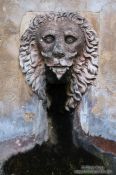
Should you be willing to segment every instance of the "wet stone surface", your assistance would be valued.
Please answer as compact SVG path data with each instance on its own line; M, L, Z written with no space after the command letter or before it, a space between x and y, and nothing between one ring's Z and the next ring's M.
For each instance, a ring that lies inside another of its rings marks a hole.
M5 175L51 175L70 175L74 174L74 171L81 168L82 165L97 166L95 165L103 166L102 162L98 159L90 154L81 149L72 148L70 151L68 145L67 144L67 148L60 147L59 145L48 147L47 145L43 145L40 149L37 145L32 151L24 154L20 154L11 158L11 159L7 161L4 167L4 171Z
M33 149L32 150L22 154L19 154L10 158L6 163L5 161L4 167L3 167L5 175L59 175L73 175L75 170L81 169L81 166L85 165L94 166L103 166L103 164L101 160L92 155L81 148L77 148L73 145L72 140L72 115L64 110L64 104L66 96L65 93L65 85L55 84L57 85L52 85L52 90L49 86L48 91L52 98L52 102L50 110L48 111L49 115L49 121L51 118L52 122L52 126L54 130L54 135L52 135L48 142L40 147L41 146L37 146ZM61 96L63 100L58 100Z

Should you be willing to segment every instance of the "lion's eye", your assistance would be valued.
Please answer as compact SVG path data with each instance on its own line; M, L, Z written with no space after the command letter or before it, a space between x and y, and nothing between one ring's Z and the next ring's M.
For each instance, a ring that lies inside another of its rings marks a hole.
M49 44L49 43L53 43L55 39L56 38L52 35L45 35L47 36L43 37L43 41Z
M75 41L78 39L73 36L69 35L67 36L65 36L65 41L67 44L71 44L75 42Z

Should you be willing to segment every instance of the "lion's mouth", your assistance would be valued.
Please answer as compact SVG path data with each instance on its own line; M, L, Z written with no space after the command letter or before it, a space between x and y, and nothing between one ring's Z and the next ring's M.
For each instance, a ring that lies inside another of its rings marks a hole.
M67 71L69 70L69 67L65 66L59 67L61 66L53 66L48 68L53 71L58 79L62 79L61 78L66 72Z

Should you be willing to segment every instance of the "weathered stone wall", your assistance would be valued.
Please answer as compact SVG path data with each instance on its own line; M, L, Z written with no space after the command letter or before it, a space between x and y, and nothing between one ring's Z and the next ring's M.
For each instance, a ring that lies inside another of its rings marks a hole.
M100 45L99 68L99 71L97 80L96 85L92 87L92 88L88 93L83 99L83 101L81 109L81 121L82 127L86 133L90 133L90 135L102 136L103 137L110 140L115 140L116 142L116 75L116 63L115 59L116 55L115 51L116 49L116 42L115 40L116 36L115 32L116 26L116 2L113 1L103 6L99 11L99 23L100 29L99 33Z
M100 40L100 52L99 65L100 65L98 78L96 84L88 94L84 97L83 102L81 109L81 113L80 118L82 127L85 132L90 134L104 137L112 140L116 140L116 110L115 106L116 102L116 80L115 76L116 72L116 63L115 59L116 55L115 51L116 47L116 36L115 32L116 28L116 1L114 0L44 0L1 0L0 3L0 140L3 144L3 141L11 139L15 139L17 135L20 136L26 135L27 136L34 134L34 137L31 141L35 139L40 143L47 139L47 126L46 115L44 111L40 111L41 102L38 102L37 96L33 94L30 88L26 84L19 67L18 55L19 43L19 39L20 27L23 16L26 12L45 11L78 11L87 18L93 25L95 29L98 33ZM27 140L22 142L19 138L9 145L12 146L12 152L23 151L25 145L27 145ZM1 144L0 149L0 157L1 159L5 157L3 151L9 149ZM41 139L36 136L40 134L39 136L44 138ZM5 154L9 154L10 150L9 151ZM43 124L41 128L41 123Z

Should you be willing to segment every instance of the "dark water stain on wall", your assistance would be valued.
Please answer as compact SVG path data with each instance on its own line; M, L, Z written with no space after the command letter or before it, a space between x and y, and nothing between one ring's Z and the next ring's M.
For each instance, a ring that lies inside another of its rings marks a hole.
M58 145L50 147L46 146L48 145L43 145L41 148L37 146L32 150L31 151L24 154L20 154L11 158L5 165L4 168L5 175L47 175L45 174L52 175L70 175L74 174L74 171L79 169L84 165L98 165L103 165L101 161L90 154L89 154L82 149L81 148L77 150L73 148L72 150L68 152L68 144L67 146L67 150L66 150L62 148Z
M37 145L35 148L28 152L14 156L7 161L4 166L4 171L5 175L59 175L73 175L75 170L81 169L81 166L86 165L93 165L91 166L98 165L103 165L102 161L94 156L90 154L81 148L77 148L73 146L72 139L72 115L64 110L64 105L66 98L65 89L65 85L63 84L55 84L57 85L52 85L52 90L49 86L49 95L51 95L52 100L52 104L50 109L48 110L49 118L51 118L55 132L57 142L53 144L50 140L47 143L40 146Z

